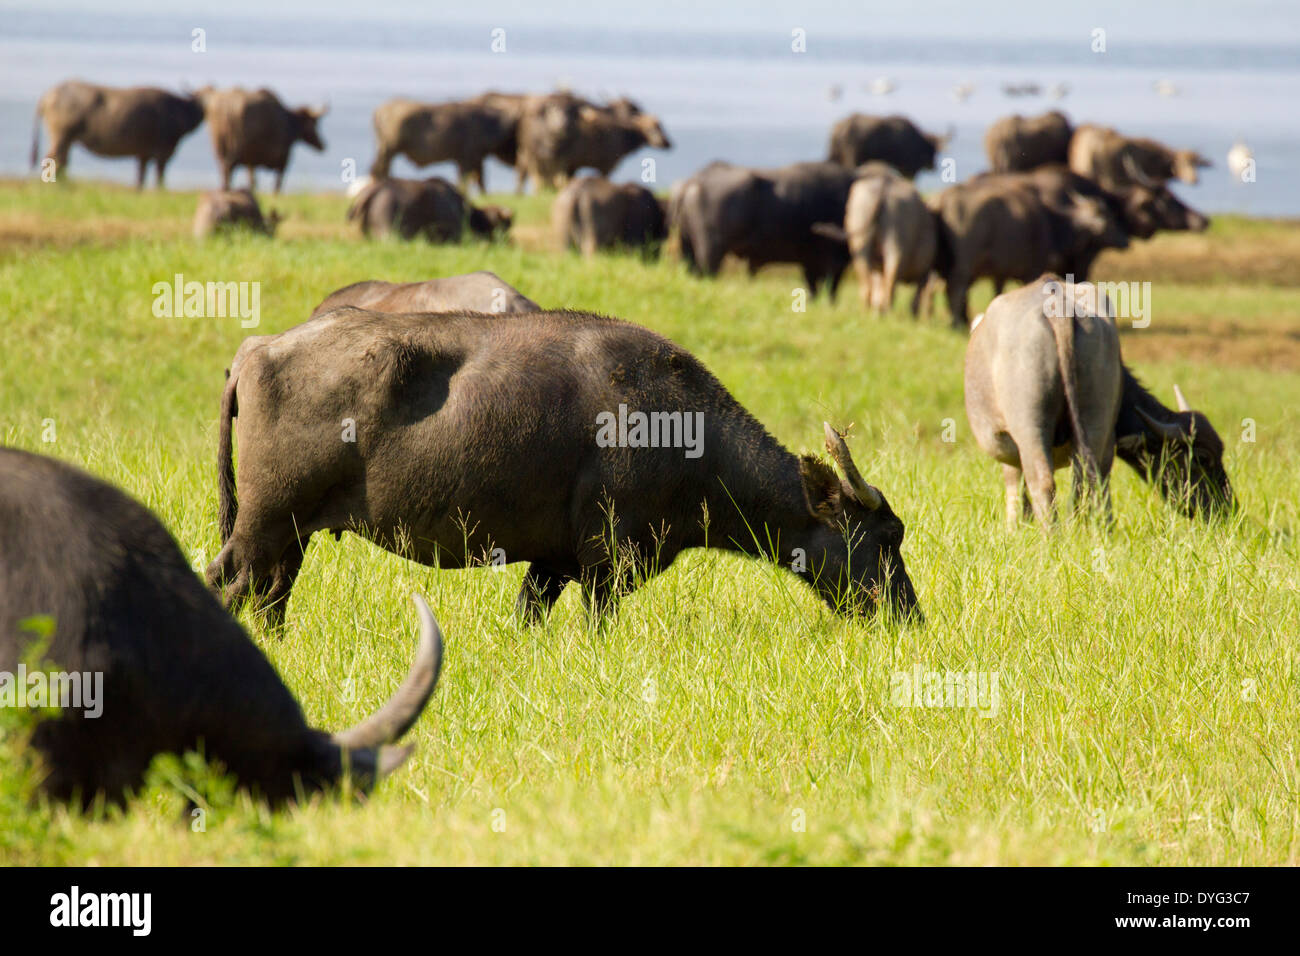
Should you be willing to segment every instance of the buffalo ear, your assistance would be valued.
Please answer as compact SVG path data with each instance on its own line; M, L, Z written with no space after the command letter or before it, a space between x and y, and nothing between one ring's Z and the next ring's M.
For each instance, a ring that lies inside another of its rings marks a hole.
M819 459L811 455L802 455L799 460L799 470L806 503L811 514L823 520L829 520L843 511L843 499L841 482L834 469Z

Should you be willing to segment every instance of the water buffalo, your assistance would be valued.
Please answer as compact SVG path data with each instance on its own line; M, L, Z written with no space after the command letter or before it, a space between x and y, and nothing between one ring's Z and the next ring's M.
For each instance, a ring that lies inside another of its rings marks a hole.
M1074 172L1092 179L1105 189L1116 193L1130 186L1159 187L1176 178L1193 185L1198 182L1198 168L1212 166L1209 160L1192 150L1174 150L1152 140L1127 137L1110 128L1086 124L1073 131L1068 153L1068 165Z
M249 189L255 189L255 167L264 167L275 171L275 192L280 193L292 145L300 140L319 152L326 148L317 126L328 107L288 109L268 88L251 91L240 88L221 90L205 88L198 93L206 110L211 138L220 170L223 189L229 189L233 171L238 166L248 166Z
M1224 445L1206 417L1190 408L1177 386L1178 411L1168 409L1145 390L1122 362L1118 335L1106 304L1091 285L1068 283L1047 273L1025 287L997 297L972 327L965 360L965 403L972 432L982 450L1003 464L1007 522L1016 524L1022 511L1047 524L1052 518L1055 489L1053 471L1073 463L1076 503L1085 488L1109 515L1108 479L1116 454L1190 516L1213 517L1235 510L1235 499L1222 462ZM1020 486L1022 474L1025 485L1023 507Z
M253 350L226 383L221 402L219 451L221 548L206 577L232 610L251 598L279 621L313 533L352 531L397 554L430 565L461 567L481 561L531 562L517 605L526 621L544 617L569 580L580 580L590 610L597 618L638 581L665 569L687 547L717 547L766 558L797 570L834 608L865 613L881 598L904 617L920 611L899 550L904 528L880 492L862 479L839 435L826 425L827 446L846 478L815 457L787 453L693 356L650 330L612 318L573 312L543 312L504 316L469 313L393 316L344 307L281 334L273 344ZM231 435L238 437L238 503Z
M31 740L45 764L44 790L58 798L90 802L100 794L118 803L139 784L154 754L199 750L223 763L243 787L275 803L336 784L350 767L355 783L366 789L405 760L414 745L391 746L414 724L435 687L442 655L441 634L425 602L416 595L422 633L414 665L396 694L373 715L350 730L331 735L308 726L295 699L252 640L197 579L176 542L149 510L112 486L64 463L16 449L0 448L0 546L7 557L0 564L0 671L13 676L20 662L51 667L64 676L63 687L99 682L99 714L69 707L37 724Z
M938 218L938 244L934 269L945 281L954 327L963 327L969 320L967 301L970 286L977 277L991 277L999 294L1006 280L1028 281L1045 272L1064 272L1088 250L1102 246L1124 248L1129 237L1104 201L1075 193L1066 193L1057 204L1046 201L1039 191L1023 181L1001 176L980 177L948 188L930 200Z
M814 295L824 281L833 299L850 256L846 241L816 228L818 224L843 222L846 204L856 173L835 163L799 163L773 170L753 170L715 161L694 175L680 188L675 205L681 239L682 256L691 271L715 276L727 252L746 260L751 275L766 263L787 262L801 264L808 289Z
M837 122L832 129L828 154L828 160L849 168L855 168L870 161L880 161L892 166L909 179L914 178L920 170L934 169L936 154L943 149L948 138L924 133L904 116L877 117L859 113L848 116Z
M356 196L347 214L348 221L359 221L365 237L384 236L394 233L407 241L421 235L431 242L460 242L467 228L472 235L491 240L503 234L510 228L514 215L508 210L494 206L475 207L449 182L437 176L421 180L390 178L369 183Z
M220 232L242 229L269 236L273 236L280 220L279 212L273 210L264 218L255 196L248 190L214 190L203 193L199 198L193 225L193 232L196 238L204 238Z
M388 178L393 157L404 154L416 167L447 161L456 162L460 187L466 191L474 185L483 190L483 164L488 156L496 154L513 155L520 107L512 109L501 93L492 98L475 101L428 104L402 99L389 100L375 110L373 122L378 152L371 168L371 176L377 179Z
M641 249L656 257L668 234L667 207L647 189L635 184L616 185L601 177L586 176L573 180L557 196L552 209L553 228L561 245L578 249L588 256L596 255L597 250L619 247Z
M337 290L325 298L312 312L311 319L345 305L375 312L396 313L430 313L454 311L472 311L494 313L515 313L541 311L539 306L492 272L481 271L473 273L418 282L398 283L371 280L356 283ZM251 337L245 343L257 338L269 337Z
M1051 111L1038 116L1028 117L1013 115L1000 118L987 129L985 137L985 147L992 172L999 173L1029 170L1049 164L1063 164L1068 161L1069 147L1073 130L1067 117L1059 111Z
M820 234L843 239L847 242L858 279L863 306L884 313L892 308L896 282L917 283L911 307L913 317L918 314L927 279L934 264L937 230L935 217L911 182L886 164L869 164L859 170L859 176L850 189L842 228L818 224Z
M137 188L143 188L149 161L154 161L159 188L163 185L166 167L181 139L197 128L204 118L203 104L195 96L180 96L155 88L112 88L74 80L62 83L45 92L38 101L30 160L34 168L38 161L40 125L43 120L51 143L45 159L51 160L57 173L65 171L70 147L77 142L94 154L107 157L135 157L138 163Z
M1098 255L1106 248L1125 248L1131 238L1148 239L1160 230L1186 230L1201 231L1208 227L1209 219L1185 205L1166 187L1129 186L1116 193L1106 190L1090 179L1073 172L1064 165L1047 165L1026 172L1001 174L982 173L971 180L989 189L999 184L1009 189L1030 188L1049 209L1069 207L1077 196L1105 205L1117 229L1109 228L1101 233L1075 233L1072 240L1058 251L1060 259L1050 267L1073 277L1074 281L1086 281Z
M568 93L558 93L529 99L524 108L518 129L518 165L521 186L526 175L533 177L539 188L558 188L581 169L590 168L607 177L625 156L645 146L663 149L671 148L671 143L657 118L641 111L635 103L625 99L601 107Z

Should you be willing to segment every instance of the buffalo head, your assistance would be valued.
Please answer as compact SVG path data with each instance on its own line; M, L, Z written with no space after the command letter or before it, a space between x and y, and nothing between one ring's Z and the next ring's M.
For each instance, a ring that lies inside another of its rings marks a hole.
M1178 408L1170 420L1158 420L1140 408L1138 412L1147 427L1145 433L1122 437L1117 444L1117 451L1156 481L1163 497L1174 502L1189 517L1207 518L1224 516L1236 510L1236 500L1223 463L1224 443L1206 416L1192 408L1176 384L1174 390Z
M905 528L880 491L863 480L841 435L828 423L823 424L826 448L844 475L842 480L828 464L808 454L800 458L800 471L807 507L816 521L810 536L805 541L810 564L807 570L814 588L828 605L840 613L868 614L882 597L898 616L920 622L923 618L913 586L906 571L900 550Z
M318 125L319 121L328 112L329 106L319 107L299 107L293 111L297 128L297 138L301 140L318 151L323 151L326 147L325 143L320 135Z

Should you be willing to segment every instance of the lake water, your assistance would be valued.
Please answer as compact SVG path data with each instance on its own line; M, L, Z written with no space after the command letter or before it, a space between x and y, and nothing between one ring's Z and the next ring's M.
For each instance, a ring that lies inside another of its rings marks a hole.
M986 125L1003 114L1061 108L1077 122L1096 121L1202 152L1215 162L1198 186L1176 188L1197 209L1279 216L1300 216L1300 47L1285 37L1188 38L1125 44L1123 30L1108 30L1107 53L1094 53L1082 19L1053 32L1050 13L1043 16L1045 34L1031 40L942 30L929 37L924 16L892 18L889 35L871 31L869 22L849 16L841 29L808 29L806 53L792 52L790 17L773 16L771 28L689 27L681 16L656 25L620 26L612 20L567 26L531 23L505 27L505 52L492 53L491 13L480 23L444 22L426 5L417 16L350 21L339 16L283 18L236 5L221 16L178 12L86 12L46 8L0 10L0 175L26 175L35 103L43 89L72 76L111 85L200 86L204 84L270 86L289 104L330 102L322 128L329 148L322 154L297 146L285 185L294 190L340 188L344 160L366 169L374 154L370 114L383 99L400 94L433 101L473 95L484 90L545 91L561 83L592 97L628 94L660 117L675 147L669 151L645 151L625 161L614 178L637 178L642 157L654 156L661 188L716 158L760 167L824 157L830 125L847 112L906 113L930 131L955 133L947 151L961 179L986 167L981 138ZM215 186L216 168L205 126L182 143L167 172L171 185ZM77 148L70 157L70 176L132 182L134 162L101 160ZM1250 144L1257 162L1256 183L1235 182L1226 168L1226 153L1238 138ZM1068 86L1065 97L1004 95L1004 83ZM490 188L511 189L514 173L493 161L488 170ZM207 52L192 51L192 30L203 28ZM881 77L896 87L884 96L868 88ZM965 102L952 96L957 83L974 87ZM924 190L942 185L932 172L918 180ZM415 173L403 158L394 165L396 176ZM1162 97L1155 84L1171 84L1178 93ZM451 167L430 167L428 173L452 174ZM460 22L474 13L459 6ZM1300 20L1300 4L1287 5Z

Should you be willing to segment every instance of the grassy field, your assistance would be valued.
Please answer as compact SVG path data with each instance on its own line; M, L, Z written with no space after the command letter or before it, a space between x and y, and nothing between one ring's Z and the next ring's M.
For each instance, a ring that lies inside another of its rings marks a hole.
M1114 531L1066 519L1052 534L1003 528L999 469L973 446L962 407L962 340L943 319L867 318L849 278L840 301L791 310L794 271L694 280L672 256L653 266L623 255L588 261L550 248L544 199L496 197L520 212L512 246L363 243L344 226L342 197L292 196L271 203L289 214L276 242L252 237L199 243L188 237L194 194L0 182L0 441L67 459L118 484L153 508L200 568L216 552L216 422L224 369L245 333L238 319L155 318L152 285L173 278L261 282L261 333L296 325L328 291L363 278L413 280L489 267L544 306L588 308L645 324L689 348L793 451L819 448L822 419L854 427L850 443L866 478L882 488L907 527L906 561L929 621L923 630L837 619L790 574L725 554L694 552L625 601L611 626L593 631L571 587L544 628L521 629L511 613L523 566L445 572L408 563L353 537L315 536L280 639L245 621L317 726L341 729L378 705L406 672L416 627L410 592L427 594L448 638L440 690L410 737L419 745L413 761L361 804L334 796L274 815L240 795L197 759L161 758L130 808L97 816L30 800L31 771L17 741L23 717L0 710L0 863L564 863L1217 864L1300 863L1300 656L1300 513L1300 225L1222 218L1203 236L1167 236L1103 258L1098 277L1152 282L1153 323L1121 337L1129 364L1168 403L1176 381L1220 429L1243 514L1228 527L1184 520L1119 464ZM976 672L999 681L997 711L893 706L894 674L922 670ZM206 810L202 831L184 813L189 797ZM991 292L981 284L971 305L982 310Z

